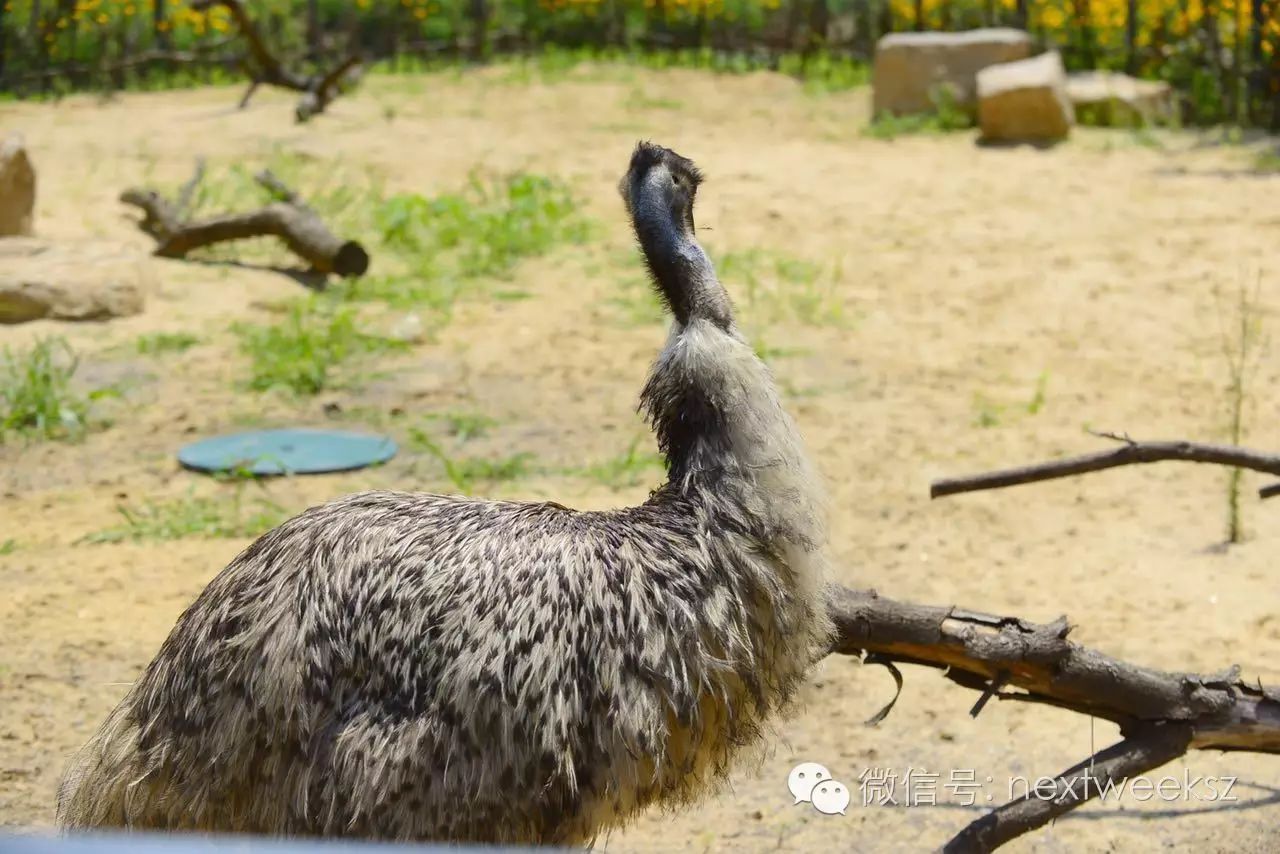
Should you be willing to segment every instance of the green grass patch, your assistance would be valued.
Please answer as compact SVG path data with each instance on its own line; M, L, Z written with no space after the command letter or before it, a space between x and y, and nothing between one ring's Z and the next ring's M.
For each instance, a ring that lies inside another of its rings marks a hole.
M74 388L72 380L78 368L79 358L64 338L42 338L25 352L15 352L6 347L0 360L0 443L9 435L17 435L28 439L73 440L81 438L89 428L90 411L94 402L105 397L118 396L119 390L113 387L104 387L83 393Z
M578 216L574 197L563 183L547 177L523 173L486 180L474 175L464 191L429 197L413 194L398 194L384 200L376 211L375 220L382 243L414 258L449 259L453 261L439 272L468 277L505 275L521 258L542 255L561 242L582 242L588 235L587 222Z
M199 337L190 333L178 332L160 332L141 336L136 341L136 351L142 355L158 355L184 352L201 341Z
M931 94L933 109L916 114L900 115L882 113L874 117L872 121L863 131L864 136L876 139L889 140L906 135L937 134L968 130L973 127L973 117L959 106L954 94L949 87L939 86Z
M333 305L317 299L294 303L282 320L272 325L235 324L232 329L239 337L242 351L249 357L251 364L250 390L261 391L278 388L300 395L313 395L335 385L335 370L349 360L359 356L408 349L408 343L366 333L359 329L355 313L349 306Z
M211 538L245 538L257 536L285 521L288 515L282 507L262 497L247 503L238 489L232 499L189 495L175 500L147 501L135 506L119 505L117 509L123 521L119 525L85 536L81 542L95 544L128 541L168 541L194 537Z
M1260 152L1254 157L1253 166L1254 171L1261 173L1280 173L1280 147L1270 149Z
M636 486L644 480L651 471L661 471L664 467L664 460L658 453L642 449L643 437L637 437L624 452L616 456L572 471L615 489Z

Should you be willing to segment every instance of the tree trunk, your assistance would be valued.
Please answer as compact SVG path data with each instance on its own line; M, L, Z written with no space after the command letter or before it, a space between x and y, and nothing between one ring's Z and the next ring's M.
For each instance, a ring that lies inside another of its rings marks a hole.
M6 55L7 17L9 9L9 3L0 3L0 84L3 84L5 73Z

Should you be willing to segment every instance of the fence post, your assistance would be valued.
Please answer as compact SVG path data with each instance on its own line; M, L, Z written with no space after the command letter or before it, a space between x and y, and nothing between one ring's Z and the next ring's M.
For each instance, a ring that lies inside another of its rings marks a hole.
M473 60L478 61L482 60L487 52L488 23L491 12L490 6L487 0L471 0L470 7L470 13L473 25L472 40L470 48L470 55Z
M1136 44L1138 17L1138 11L1137 0L1127 0L1126 5L1125 40L1125 71L1131 75L1136 74L1138 63L1137 64Z
M1269 75L1264 64L1263 47L1263 30L1266 23L1266 17L1264 9L1264 0L1252 0L1251 9L1250 55L1251 70L1248 76L1248 104L1250 121L1255 124L1260 124L1265 97L1268 87Z

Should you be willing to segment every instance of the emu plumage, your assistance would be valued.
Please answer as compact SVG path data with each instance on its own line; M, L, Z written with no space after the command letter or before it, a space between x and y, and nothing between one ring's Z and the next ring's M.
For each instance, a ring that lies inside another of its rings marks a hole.
M307 511L259 538L214 579L179 620L157 655L90 743L74 759L59 790L58 819L65 829L107 827L515 843L588 843L651 803L683 803L724 778L736 753L760 742L772 717L785 707L831 634L823 599L825 529L821 495L795 426L783 410L768 370L736 330L727 296L694 235L693 202L701 178L691 162L660 146L640 143L620 187L648 268L675 321L640 398L669 469L667 482L638 507L583 513L557 505L390 492L361 493Z

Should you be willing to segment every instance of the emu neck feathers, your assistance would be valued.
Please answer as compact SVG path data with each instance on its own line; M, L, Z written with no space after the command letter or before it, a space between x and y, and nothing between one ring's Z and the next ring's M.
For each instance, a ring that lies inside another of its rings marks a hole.
M735 330L727 332L710 322L697 320L686 326L676 323L642 393L642 407L646 410L668 464L669 484L685 494L701 489L733 512L742 514L756 531L769 539L778 538L811 548L825 541L823 498L796 426L783 409L768 369Z
M642 195L636 200L634 212L634 228L649 272L660 295L678 322L684 326L698 319L707 319L726 331L731 325L731 315L727 297L717 278L712 264L692 233L692 214L688 214L690 223L681 222L681 213L666 208L662 201Z

